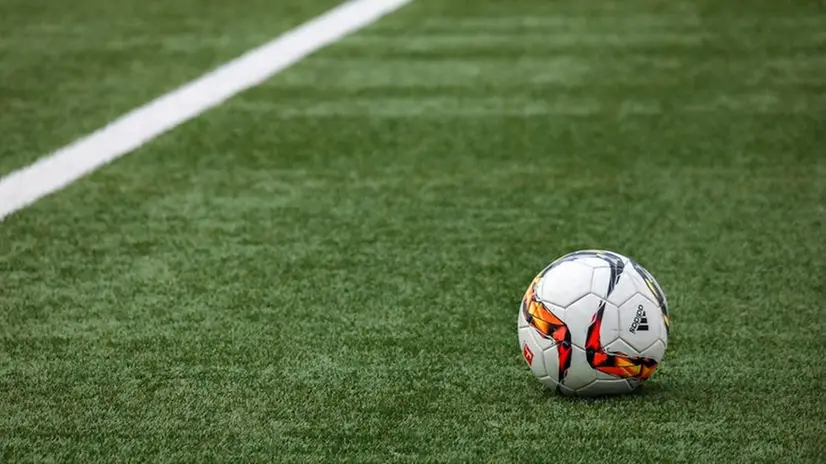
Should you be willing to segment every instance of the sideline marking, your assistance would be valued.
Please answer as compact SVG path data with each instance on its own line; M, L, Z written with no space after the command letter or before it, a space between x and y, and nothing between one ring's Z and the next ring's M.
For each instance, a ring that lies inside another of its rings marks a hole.
M48 195L58 191L109 162L130 152L179 125L226 101L233 96L261 83L316 51L400 8L413 0L351 0L295 28L182 86L152 101L127 113L98 130L0 179L0 220Z

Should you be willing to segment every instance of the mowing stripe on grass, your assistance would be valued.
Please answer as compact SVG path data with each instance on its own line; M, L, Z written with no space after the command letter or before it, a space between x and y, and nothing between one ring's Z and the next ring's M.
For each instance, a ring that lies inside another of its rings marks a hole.
M413 0L352 0L258 47L204 75L120 117L101 129L66 146L22 169L13 172L0 180L0 222L9 215L63 188L107 163L134 150L169 130L224 102L229 98L264 81L310 54L373 22L403 6Z

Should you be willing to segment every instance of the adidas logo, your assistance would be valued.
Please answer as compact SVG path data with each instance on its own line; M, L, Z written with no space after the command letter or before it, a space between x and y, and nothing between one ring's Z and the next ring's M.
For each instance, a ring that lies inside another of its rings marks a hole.
M646 313L642 305L638 305L636 313L633 321L629 329L630 333L635 333L638 331L648 331L649 329Z

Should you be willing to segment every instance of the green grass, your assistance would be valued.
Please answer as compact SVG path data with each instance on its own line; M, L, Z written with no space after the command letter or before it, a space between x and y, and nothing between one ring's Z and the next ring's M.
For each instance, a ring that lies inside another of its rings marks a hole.
M0 123L3 142L0 146L0 175L5 174L73 141L77 137L96 130L118 116L167 92L218 65L324 11L336 3L332 0L277 2L262 0L121 0L109 2L102 0L77 0L68 9L63 2L43 0L1 0L0 5Z
M826 10L815 2L609 1L418 2L0 224L0 460L16 461L285 461L688 462L819 462L825 454L826 391L824 314L826 147ZM516 311L525 286L546 263L569 250L603 247L633 256L656 275L670 298L673 324L666 361L641 393L614 399L572 400L543 392L521 359L516 340ZM59 133L37 133L2 115L0 133L12 133L18 147L55 148L100 122L99 112L88 121L74 119ZM179 79L147 63L152 80L122 79L123 103L136 103ZM262 1L247 30L243 19L228 18L193 36L235 29L262 40L271 32ZM180 69L200 69L207 63L195 52L176 57ZM56 120L57 105L43 105L29 120ZM44 93L72 105L72 93Z

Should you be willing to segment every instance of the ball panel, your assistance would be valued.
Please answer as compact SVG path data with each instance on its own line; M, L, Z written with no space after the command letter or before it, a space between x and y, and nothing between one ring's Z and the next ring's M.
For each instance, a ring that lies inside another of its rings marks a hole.
M651 346L642 352L641 351L641 356L653 359L659 362L664 358L666 347L662 340L656 340Z
M657 281L646 269L637 263L632 263L634 268L635 283L637 287L638 292L653 303L659 308L666 331L670 328L670 318L667 297Z
M594 333L590 333L588 342L587 351L588 361L591 367L600 372L611 375L616 378L623 379L635 378L644 379L650 378L657 366L657 360L639 356L634 349L621 340L617 340L611 344L610 349L602 346L596 340ZM600 321L599 312L592 329L598 328Z
M638 292L637 287L637 283L632 276L627 275L625 271L617 277L613 286L610 284L613 274L611 268L606 266L594 270L594 275L592 281L592 287L591 292L605 299L612 304L616 306L620 306L626 302Z
M519 328L519 342L523 358L530 368L533 374L538 377L548 376L549 372L546 368L543 355L544 349L538 342L540 337L536 337L534 333L534 329L530 327Z
M555 382L559 382L560 374L559 365L560 359L558 347L555 345L545 349L540 353L548 376L552 378Z
M552 312L548 310L545 304L535 298L534 288L530 286L523 300L521 314L532 328L531 335L542 341L540 345L544 349L551 346L555 347L556 357L556 375L548 370L548 375L558 379L563 379L570 364L570 352L571 348L570 333L566 324Z
M661 339L661 331L663 326L661 313L659 307L640 294L637 294L619 308L619 328L620 338L637 351L641 351L647 348L656 340Z
M612 374L596 370L597 381L598 380L617 380L617 376Z
M575 260L573 260L579 264L587 266L593 269L602 268L606 267L609 265L595 254L590 256L586 255L578 257Z
M571 343L583 350L585 349L587 332L588 328L592 321L593 316L601 306L602 300L597 296L589 293L566 308L564 320L570 332ZM612 332L609 331L609 337Z
M572 352L572 357L571 365L566 376L561 383L562 384L574 390L577 390L597 380L596 374L595 370L591 368L586 358L586 354L584 350L574 346Z
M540 300L543 307L562 322L566 319L566 308L562 307L549 303Z
M544 303L562 308L566 308L571 304L589 293L593 269L575 261L567 261L551 267L541 278L536 289L536 297Z
M640 355L635 349L631 347L621 339L618 339L607 345L604 348L607 353L618 355L630 356L635 357Z
M600 341L603 347L604 346L620 338L619 321L619 308L610 303L605 302L603 307L600 331Z
M659 283L648 270L639 264L634 262L633 267L642 280L645 288L658 304L667 308L667 298Z

